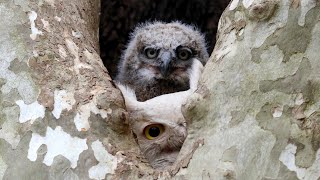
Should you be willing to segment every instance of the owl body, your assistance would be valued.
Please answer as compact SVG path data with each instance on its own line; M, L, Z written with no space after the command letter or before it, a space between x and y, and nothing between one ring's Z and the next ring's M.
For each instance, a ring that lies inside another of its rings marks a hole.
M188 74L194 61L197 60L204 64L206 63L208 56L204 38L201 33L191 26L185 25L178 22L167 23L157 22L152 23L148 23L138 26L131 36L131 40L123 54L119 69L119 73L116 78L117 81L133 89L134 90L139 101L144 101L160 95L165 94L182 91L189 89L189 78Z
M126 106L129 113L129 121L130 125L142 152L148 160L153 168L164 169L174 163L177 157L187 135L186 121L181 111L181 107L186 101L189 96L196 90L198 81L203 68L202 64L196 59L191 68L188 72L189 84L190 89L183 91L161 95L143 102L137 100L134 90L127 86L120 84L118 86L124 97Z

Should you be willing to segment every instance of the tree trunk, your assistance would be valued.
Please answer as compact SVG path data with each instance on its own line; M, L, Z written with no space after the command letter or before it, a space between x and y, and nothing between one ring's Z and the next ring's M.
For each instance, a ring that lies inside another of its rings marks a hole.
M3 0L0 4L1 17L0 26L0 179L109 179L168 178L172 176L176 179L318 179L320 175L320 60L318 54L320 43L320 2L316 0L265 0L245 1L233 0L224 13L220 22L217 44L209 62L206 66L197 92L191 96L183 111L188 123L188 136L175 165L166 172L158 172L151 169L141 155L128 127L126 112L120 91L115 88L99 56L98 40L99 0L73 0L15 1Z
M96 0L92 1L82 0L55 1L51 0L37 1L27 0L23 1L1 0L0 5L0 13L2 17L0 23L0 86L1 90L0 97L0 179L40 179L103 179L107 175L116 174L126 170L135 169L133 166L139 157L139 151L126 122L126 112L120 91L114 87L106 69L103 65L99 56L98 36L100 1Z
M176 176L180 176L190 179L196 179L200 177L207 179L319 179L320 175L320 62L319 54L320 40L320 2L313 0L269 0L241 1L233 0L220 19L219 34L216 46L210 60L206 66L198 90L189 100L184 109L185 115L189 122L188 136L180 154L180 160L176 165L185 166ZM187 157L190 162L186 162Z

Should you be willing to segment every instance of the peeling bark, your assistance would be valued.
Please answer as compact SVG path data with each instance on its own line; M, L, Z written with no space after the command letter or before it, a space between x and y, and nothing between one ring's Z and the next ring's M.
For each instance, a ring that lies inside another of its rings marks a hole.
M204 144L195 151L187 167L181 169L175 177L194 179L200 177L210 179L320 179L319 125L320 95L319 47L320 27L320 1L310 0L293 1L289 0L269 0L241 1L233 0L222 16L219 28L219 39L210 60L206 66L197 92L191 97L185 106L184 113L189 121L189 135L181 151L177 165L187 157L193 143L200 138L204 138Z
M0 179L171 179L320 179L320 63L319 59L320 33L320 2L315 0L263 0L245 1L233 0L225 11L220 22L218 38L215 49L205 69L197 91L189 99L182 111L188 121L188 135L175 165L167 171L161 172L153 170L141 155L127 124L127 116L120 91L115 88L110 77L99 56L98 39L98 21L99 1L74 0L64 1L60 0L16 1L5 0L0 2L0 13L3 17L0 26Z
M6 0L0 2L0 13L2 17L0 24L1 42L0 55L0 115L0 179L102 179L108 176L123 176L117 171L128 172L139 172L135 166L139 160L139 152L126 121L126 113L123 100L120 91L115 88L110 77L99 56L98 38L99 12L100 1L73 0L69 1L14 1Z

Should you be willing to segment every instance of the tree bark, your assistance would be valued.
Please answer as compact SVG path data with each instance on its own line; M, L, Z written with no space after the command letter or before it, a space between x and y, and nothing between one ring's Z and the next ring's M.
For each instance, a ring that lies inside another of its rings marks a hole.
M110 77L99 56L98 37L99 13L99 1L75 0L13 1L5 0L0 2L0 13L2 17L0 26L0 179L152 179L170 178L182 179L318 179L320 175L320 62L318 54L320 43L320 2L316 0L265 0L245 1L233 0L225 11L220 21L218 39L213 53L205 68L198 90L189 99L182 111L188 121L188 136L183 146L177 161L168 171L160 172L152 170L141 155L128 127L126 111L120 91L115 88Z
M115 88L110 77L99 56L98 36L100 1L75 0L63 1L46 0L42 1L19 1L5 0L0 2L0 13L2 17L0 23L0 89L0 179L102 179L113 174L119 174L128 170L134 171L136 162L140 157L138 147L132 137L126 121L126 113L123 100L120 91Z
M189 122L188 136L181 151L177 166L182 167L176 176L191 179L241 179L319 179L320 175L320 80L320 61L319 57L320 35L320 2L313 0L306 1L302 0L269 0L241 1L233 0L225 11L220 20L217 44L211 57L204 70L198 91L189 100L184 109L185 115Z

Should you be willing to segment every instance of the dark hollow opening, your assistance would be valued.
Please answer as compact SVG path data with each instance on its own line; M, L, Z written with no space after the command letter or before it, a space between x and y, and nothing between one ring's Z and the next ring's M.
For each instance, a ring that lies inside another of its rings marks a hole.
M137 24L149 21L159 20L160 21L169 22L177 20L187 24L192 24L199 28L205 35L209 54L211 53L215 44L217 28L219 19L222 13L229 3L230 0L101 0L101 5L100 28L99 34L100 38L100 45L101 57L105 66L106 66L112 78L114 78L117 73L117 68L120 57L128 41L129 35Z

